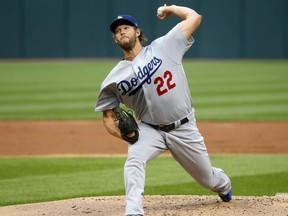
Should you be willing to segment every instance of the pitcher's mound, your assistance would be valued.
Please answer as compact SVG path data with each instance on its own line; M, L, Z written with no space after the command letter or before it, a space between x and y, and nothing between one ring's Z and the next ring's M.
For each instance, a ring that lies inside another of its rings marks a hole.
M228 203L224 203L216 196L211 196L163 195L149 196L151 195L144 195L143 202L146 216L186 216L201 215L205 216L210 215L216 216L215 215L252 216L258 215L281 216L287 216L288 212L288 194L277 194L276 196L268 197L269 196L259 197L233 197L232 201ZM80 198L49 202L11 206L1 207L0 210L0 215L19 216L44 216L48 215L71 216L123 216L124 214L125 203L124 196L113 196L109 197L102 197Z

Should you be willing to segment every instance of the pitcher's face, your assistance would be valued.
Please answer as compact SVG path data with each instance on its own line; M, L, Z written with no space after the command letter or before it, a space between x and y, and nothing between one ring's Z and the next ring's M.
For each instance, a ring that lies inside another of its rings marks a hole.
M128 51L132 50L135 46L137 39L137 38L140 34L140 33L139 29L136 29L135 27L127 25L118 25L115 30L114 37L115 43L119 45L123 50Z

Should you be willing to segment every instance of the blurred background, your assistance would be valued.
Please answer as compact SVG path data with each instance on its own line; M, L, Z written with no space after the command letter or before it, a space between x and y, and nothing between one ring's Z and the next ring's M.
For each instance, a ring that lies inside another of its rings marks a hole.
M288 0L280 0L192 0L162 1L158 0L143 1L121 0L123 1L109 0L104 1L88 0L0 0L0 58L79 58L112 57L122 56L120 50L115 48L109 26L116 16L120 14L129 14L135 17L150 42L165 33L180 20L175 17L162 21L158 20L156 16L156 9L165 3L169 5L174 4L187 6L194 9L203 16L202 24L195 34L196 42L194 47L187 52L186 57L209 58L288 58Z

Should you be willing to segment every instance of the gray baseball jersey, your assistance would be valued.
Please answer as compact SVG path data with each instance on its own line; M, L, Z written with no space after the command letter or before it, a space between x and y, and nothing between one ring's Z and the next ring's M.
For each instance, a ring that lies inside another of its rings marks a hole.
M153 41L150 45L143 48L133 61L122 60L114 67L102 84L96 106L95 111L102 111L116 107L119 103L123 103L129 108L133 109L137 118L147 123L158 125L165 125L178 120L188 115L192 110L192 100L187 82L185 73L181 62L184 54L190 47L194 41L192 37L187 41L178 24L164 36Z

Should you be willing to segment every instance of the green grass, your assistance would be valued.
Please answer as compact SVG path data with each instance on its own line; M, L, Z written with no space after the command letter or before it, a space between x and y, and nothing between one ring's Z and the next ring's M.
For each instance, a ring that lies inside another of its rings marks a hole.
M112 61L105 60L85 61L59 61L15 61L0 62L0 119L10 119L8 120L21 119L86 119L99 118L101 115L95 115L94 108L100 86L108 71L112 69Z
M96 157L64 158L33 157L31 158L0 158L0 206L56 200L78 197L117 195L124 195L123 168L126 159L121 157L107 158ZM229 175L232 181L234 195L246 195L251 196L270 195L274 195L279 192L288 192L287 180L288 178L288 155L278 155L215 155L211 156L212 166L221 167ZM170 157L160 157L148 163L145 194L181 194L212 195L213 193L201 187Z
M103 114L93 112L101 83L109 72L117 62L117 60L94 59L96 60L61 60L50 61L46 60L28 61L0 61L0 120L53 119L100 119ZM213 121L288 121L288 60L189 60L185 60L184 64L198 120Z
M185 65L192 95L194 100L198 119L202 120L229 121L288 121L288 61L264 60L226 61L202 61L196 62L186 61Z

